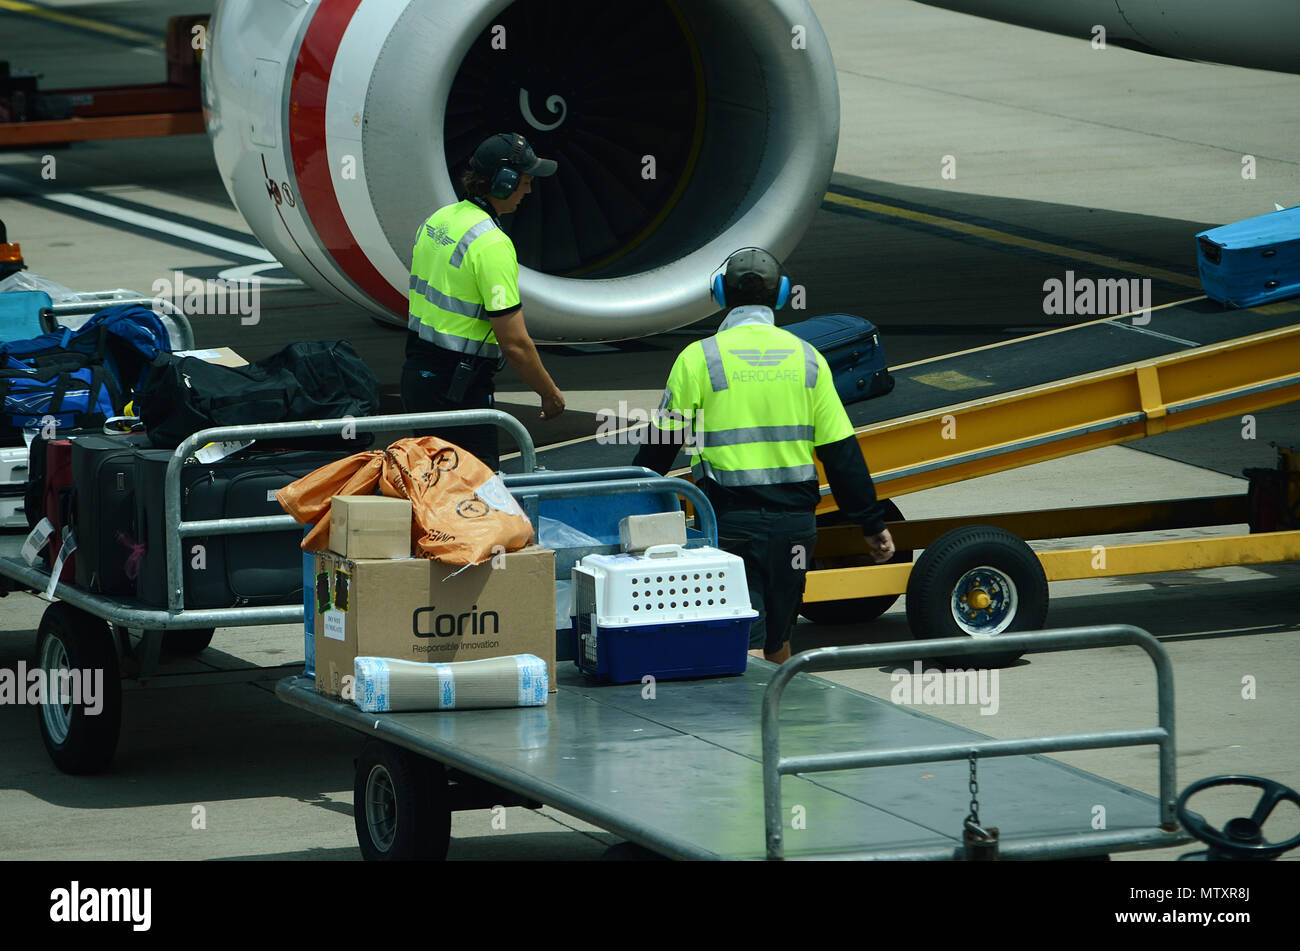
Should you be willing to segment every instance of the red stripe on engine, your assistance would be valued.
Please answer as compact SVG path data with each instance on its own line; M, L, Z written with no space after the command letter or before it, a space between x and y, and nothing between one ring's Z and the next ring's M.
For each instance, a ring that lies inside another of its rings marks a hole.
M288 132L290 155L297 182L298 198L316 230L324 249L343 272L377 303L399 316L406 317L409 301L383 277L359 245L344 217L333 184L326 143L326 102L332 69L344 34L362 0L320 0L304 37L294 70L291 86Z

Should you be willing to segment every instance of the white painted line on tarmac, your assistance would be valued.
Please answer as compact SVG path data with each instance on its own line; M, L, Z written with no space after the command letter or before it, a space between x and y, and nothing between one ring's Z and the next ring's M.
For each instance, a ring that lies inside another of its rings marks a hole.
M270 263L278 261L270 252L260 246L227 238L185 225L99 201L81 194L69 193L53 193L40 196L57 203L110 218L125 223L196 243L251 259Z
M1129 330L1194 348L1203 345L1192 341L1166 334L1143 327L1121 322L1119 318L1109 322L1109 326Z

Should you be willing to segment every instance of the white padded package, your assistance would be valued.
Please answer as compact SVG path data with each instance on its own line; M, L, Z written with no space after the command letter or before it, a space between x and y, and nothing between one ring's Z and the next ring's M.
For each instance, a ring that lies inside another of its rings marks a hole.
M548 701L549 682L546 662L530 653L504 657L443 664L417 662L377 657L355 657L355 703L365 712L427 711L500 707L544 706Z

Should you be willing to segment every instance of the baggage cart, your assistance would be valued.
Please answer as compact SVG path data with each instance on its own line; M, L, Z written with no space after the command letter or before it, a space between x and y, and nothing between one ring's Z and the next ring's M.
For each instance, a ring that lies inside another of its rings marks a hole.
M167 469L162 506L165 523L167 606L152 608L131 597L96 594L69 582L52 583L44 560L31 564L21 556L25 534L0 534L0 596L16 589L46 594L52 602L42 615L37 638L38 665L45 670L103 671L103 706L100 714L88 717L78 702L42 703L39 724L47 750L58 768L70 773L92 773L104 769L113 757L120 733L122 689L275 680L301 665L194 673L167 673L161 668L165 642L169 653L197 653L209 644L215 628L304 622L303 600L287 604L205 609L185 609L183 560L186 538L302 529L289 515L189 520L181 518L180 473L185 460L198 448L210 442L256 439L283 439L341 434L345 425L360 433L490 424L505 428L517 440L526 471L535 468L535 447L525 428L508 414L495 410L407 414L344 420L294 422L207 429L186 439L173 451ZM665 486L679 485L691 500L704 500L698 489L679 480L646 479L647 469L620 468L564 474L573 484L566 488L551 485L557 475L544 473L505 476L535 523L539 507L549 497L568 498L584 493L584 480L603 481L607 492L666 492ZM615 551L617 546L601 545L573 551L564 560L564 578L573 561L585 553Z
M1175 738L1172 666L1162 646L1147 632L1126 625L1018 634L999 642L961 640L818 649L798 654L780 667L753 657L743 675L662 683L648 696L644 684L599 685L562 663L558 691L545 707L377 714L317 693L311 677L285 677L275 688L280 699L366 736L354 776L354 815L359 845L367 860L443 859L448 848L451 811L509 805L550 806L608 830L657 856L679 859L1062 859L1175 846L1190 841L1175 819ZM1157 668L1157 723L1133 729L997 740L805 673L912 661L939 649L977 661L980 654L1010 645L1027 653L1124 645L1143 648ZM1150 796L1042 756L1052 751L1154 744L1158 749L1159 796ZM1105 829L1094 828L1097 804L1106 807Z

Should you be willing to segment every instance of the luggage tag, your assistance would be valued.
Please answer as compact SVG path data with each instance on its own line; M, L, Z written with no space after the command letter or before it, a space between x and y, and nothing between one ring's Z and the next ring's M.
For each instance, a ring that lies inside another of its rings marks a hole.
M201 463L206 464L214 463L233 455L254 444L254 439L208 443L194 453L194 458Z
M62 539L60 551L51 572L50 580L45 591L41 595L46 601L54 601L54 592L58 584L65 562L76 551L77 543L73 530L68 526L64 526L62 530Z
M317 595L318 605L322 607L322 633L325 638L341 641L345 640L346 621L350 598L350 574L343 569L335 569L331 604L326 605L325 599L331 595L329 580L325 572L321 572L317 579Z
M40 553L46 546L50 537L53 533L53 525L48 518L42 518L25 539L20 552L20 556L30 567L35 567L40 558Z

